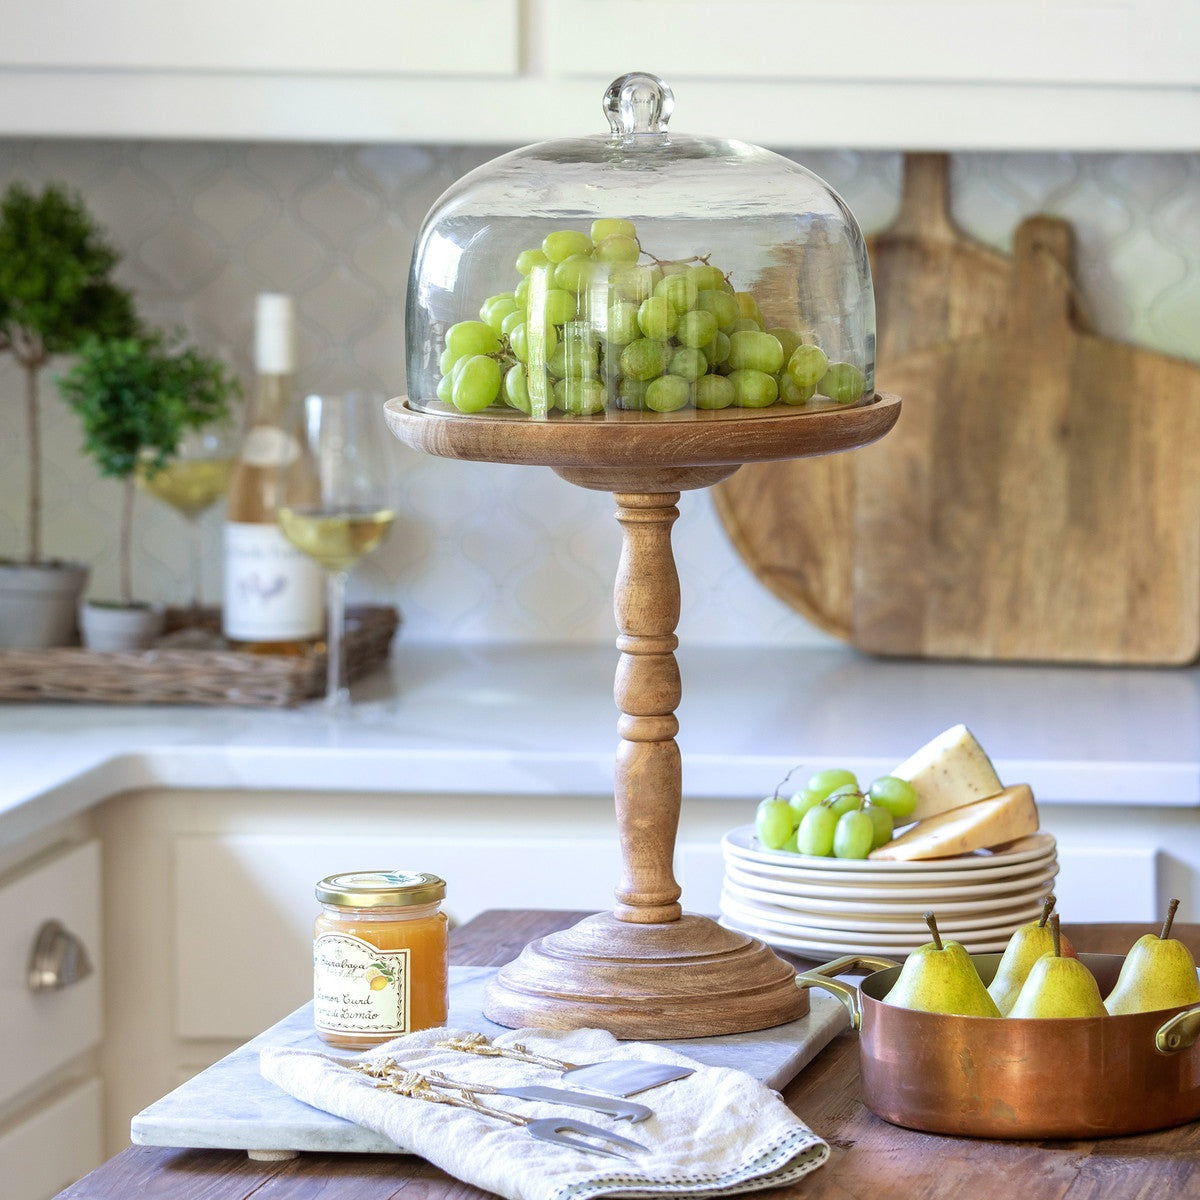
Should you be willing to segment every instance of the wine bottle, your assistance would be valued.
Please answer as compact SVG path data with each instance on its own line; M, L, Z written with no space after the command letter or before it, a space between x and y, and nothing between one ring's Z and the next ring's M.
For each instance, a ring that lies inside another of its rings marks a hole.
M290 428L288 415L294 365L294 312L291 296L264 293L257 298L255 326L256 386L230 480L225 524L223 634L239 650L262 653L305 654L323 634L323 576L319 566L287 541L278 525L279 489L286 476L290 492L309 475L314 499L318 493L314 465L298 429Z

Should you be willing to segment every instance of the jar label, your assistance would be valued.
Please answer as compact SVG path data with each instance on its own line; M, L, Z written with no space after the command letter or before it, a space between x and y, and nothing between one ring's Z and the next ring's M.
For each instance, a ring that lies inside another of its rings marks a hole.
M323 577L320 567L288 542L278 526L269 523L227 522L225 528L225 560L223 624L225 636L239 641L281 641L319 637L323 627Z
M409 949L382 951L362 939L345 934L327 933L316 938L314 944L314 1026L319 1031L335 1033L376 1034L393 1036L409 1032L410 984Z

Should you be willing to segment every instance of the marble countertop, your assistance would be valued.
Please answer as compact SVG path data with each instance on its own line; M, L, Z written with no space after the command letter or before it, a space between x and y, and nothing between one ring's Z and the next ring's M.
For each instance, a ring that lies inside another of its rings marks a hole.
M592 796L611 794L617 715L611 691L618 654L611 644L409 644L400 638L388 666L354 687L355 706L345 718L333 721L316 702L289 709L0 703L0 846L13 843L119 792L149 787ZM1200 806L1200 669L1161 670L954 664L876 660L851 649L683 645L677 653L684 684L679 714L686 795L718 798L746 796L748 780L782 776L795 765L845 765L864 774L885 772L940 730L965 721L994 758L1001 777L1029 781L1042 802Z

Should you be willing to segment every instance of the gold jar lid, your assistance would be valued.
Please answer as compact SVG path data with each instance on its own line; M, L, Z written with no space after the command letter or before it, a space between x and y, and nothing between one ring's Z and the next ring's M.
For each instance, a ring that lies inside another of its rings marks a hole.
M339 873L322 879L316 886L316 897L321 903L356 908L406 907L436 903L444 898L446 886L444 880L432 873L395 870L377 870Z

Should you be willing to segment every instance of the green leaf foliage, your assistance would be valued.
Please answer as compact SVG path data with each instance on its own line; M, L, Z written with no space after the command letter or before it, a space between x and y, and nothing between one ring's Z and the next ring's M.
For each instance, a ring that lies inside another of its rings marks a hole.
M137 324L131 295L108 278L118 259L79 197L52 183L38 195L19 183L12 183L0 199L0 340L13 347L34 342L47 354L74 352L87 336L122 337L135 334Z
M61 395L82 421L85 451L94 459L102 475L118 479L130 478L142 462L152 474L164 466L189 430L202 428L229 415L229 400L239 392L237 384L220 361L208 357L190 347L173 345L161 334L153 331L140 337L89 338L80 346L74 366L57 380Z

